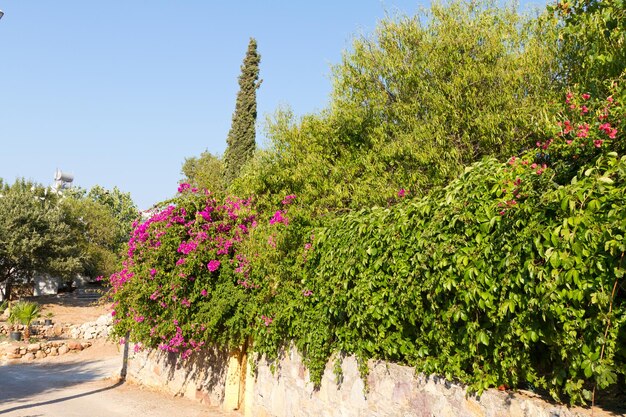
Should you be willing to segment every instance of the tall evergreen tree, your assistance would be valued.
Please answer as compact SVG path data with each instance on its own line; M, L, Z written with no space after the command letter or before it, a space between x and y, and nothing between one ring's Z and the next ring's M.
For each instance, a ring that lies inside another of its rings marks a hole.
M260 85L259 72L260 56L257 51L257 44L255 39L251 37L247 52L241 68L241 74L239 78L239 90L236 101L236 107L233 115L231 128L227 138L227 147L224 155L225 171L225 179L227 184L238 176L242 166L250 159L254 152L256 146L255 137L255 125L257 114L256 91Z

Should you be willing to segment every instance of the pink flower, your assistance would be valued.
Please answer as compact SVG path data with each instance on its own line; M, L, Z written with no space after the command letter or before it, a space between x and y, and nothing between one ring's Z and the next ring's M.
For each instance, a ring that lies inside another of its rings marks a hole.
M568 134L573 128L571 122L568 120L567 119L564 123L564 134Z
M194 241L184 242L185 241L181 242L177 250L180 253L182 253L186 255L193 251L197 248L198 244Z
M181 193L191 188L190 184L186 183L181 183L178 187L178 193Z
M273 322L273 318L265 316L266 315L261 315L261 319L264 321L264 325L267 327Z
M208 270L211 272L215 272L219 268L221 264L219 260L211 260L207 265Z
M537 164L535 163L534 162L531 166L531 169L533 169L537 168Z
M282 223L286 225L288 225L288 218L287 218L283 216L287 213L286 212L279 210L275 212L274 216L270 219L269 223L272 225L278 223Z
M287 205L291 203L291 202L297 197L293 194L285 196L285 197L282 202L283 205Z
M599 130L600 130L606 133L611 139L615 139L617 133L617 129L611 127L610 123L604 123L600 125L599 126Z
M308 297L314 294L313 293L313 292L309 290L305 290L303 291L303 295L304 297Z
M586 93L584 93L583 92L582 97L584 100L588 100L591 97L590 94Z
M206 289L202 289L201 291L201 295L205 297L206 297L208 293Z
M583 105L581 108L581 113L584 114L588 113L589 109L585 106Z
M603 140L601 140L597 139L599 140L594 140L594 142L593 142L595 147L600 148L602 146Z
M609 103L613 103L614 102L614 98L613 100L612 96L609 96L607 99L607 100Z
M399 196L397 197L404 198L407 192L405 189L401 188L398 192L397 194Z
M150 276L153 277L155 276L157 272L156 269L152 268L150 271Z

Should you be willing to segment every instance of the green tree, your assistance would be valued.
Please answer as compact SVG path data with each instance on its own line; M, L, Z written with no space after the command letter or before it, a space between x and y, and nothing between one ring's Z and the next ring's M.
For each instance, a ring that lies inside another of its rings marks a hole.
M499 8L494 1L473 2L455 1L446 5L434 4L427 15L385 19L380 23L373 36L356 39L353 47L334 68L333 91L329 108L316 115L308 115L297 121L289 112L280 111L267 129L272 146L268 152L263 152L243 175L236 187L241 195L282 195L293 192L302 197L301 201L320 211L339 211L395 201L399 189L407 189L413 194L422 194L434 186L444 184L460 172L465 165L489 155L504 158L534 144L547 125L546 107L562 88L557 76L556 39L553 26L519 15L514 7Z
M72 235L80 249L82 269L82 273L90 277L107 276L114 272L118 265L120 254L129 238L133 222L138 219L139 214L136 206L132 200L129 193L125 193L115 187L110 191L101 186L96 185L88 191L80 188L73 188L64 192L65 197L62 201L62 206L65 212L65 219L71 229Z
M25 180L18 180L12 185L0 184L0 289L4 286L3 297L10 297L12 284L17 280L30 282L36 273L46 273L68 279L81 270L81 262L79 246L73 237L72 231L66 220L64 211L59 203L59 196L48 192L44 187Z
M114 272L118 265L121 246L119 240L119 228L116 220L106 206L87 198L66 198L61 202L66 216L65 221L70 227L70 232L79 249L81 264L81 272L89 277L108 276Z
M205 189L215 193L222 193L225 187L224 180L224 162L217 156L205 151L198 157L194 157L186 158L182 166L181 173L185 176L181 182L188 183L193 187L201 189Z
M112 190L108 190L101 186L95 184L87 193L85 197L99 204L106 208L114 220L117 246L119 248L128 241L129 235L132 228L132 223L138 218L139 214L138 209L131 197L130 193L123 192L116 186Z
M251 38L248 47L239 78L239 91L237 95L235 110L233 114L232 123L227 139L227 147L224 155L225 173L225 179L228 184L238 176L242 166L251 158L254 153L256 146L255 136L256 136L255 126L257 114L256 91L260 87L259 72L260 56L257 51L257 44L255 39Z

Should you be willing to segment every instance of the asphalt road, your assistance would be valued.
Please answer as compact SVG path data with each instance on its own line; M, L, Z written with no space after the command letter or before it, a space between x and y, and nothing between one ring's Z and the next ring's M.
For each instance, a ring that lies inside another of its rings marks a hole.
M83 360L78 356L72 360L50 363L23 363L0 366L0 416L5 417L113 417L117 416L166 417L216 417L237 416L238 414L224 412L217 408L211 408L190 400L144 389L132 384L118 382L118 377L121 366L121 356Z

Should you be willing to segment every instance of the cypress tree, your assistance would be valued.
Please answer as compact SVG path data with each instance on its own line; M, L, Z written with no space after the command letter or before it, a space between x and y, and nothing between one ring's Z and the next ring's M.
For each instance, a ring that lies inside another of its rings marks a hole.
M252 157L256 146L255 135L256 137L255 125L257 114L256 91L260 85L259 72L260 56L257 51L257 44L255 39L251 37L246 55L241 68L241 74L239 78L239 91L237 95L235 110L233 114L231 127L227 139L227 147L224 155L225 171L225 178L227 185L238 176L242 166Z

